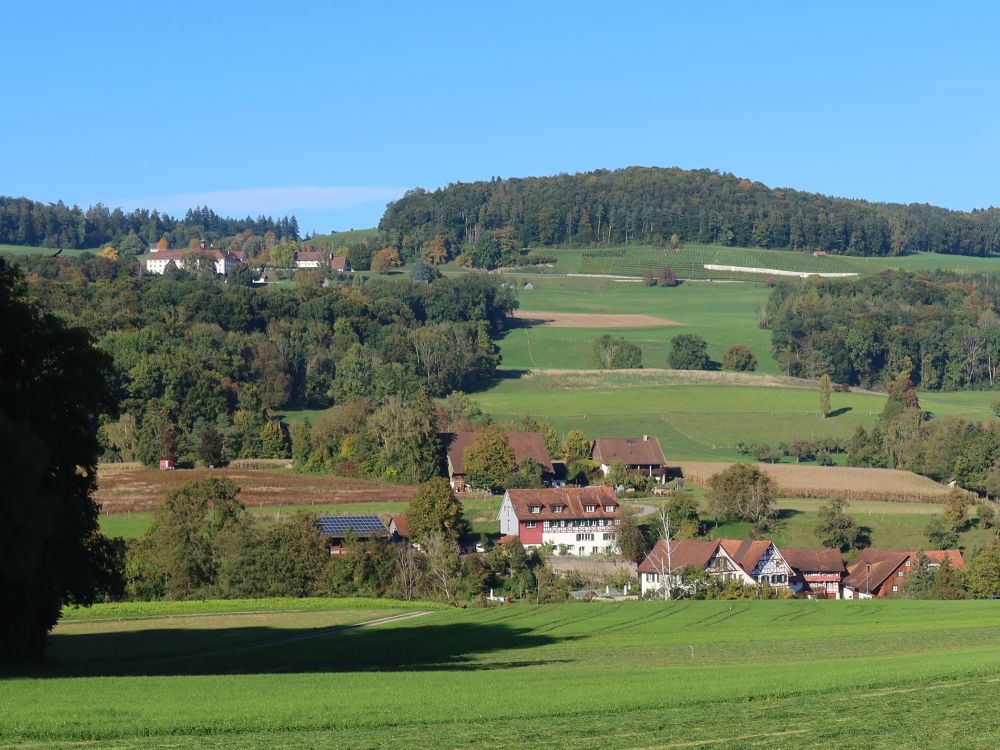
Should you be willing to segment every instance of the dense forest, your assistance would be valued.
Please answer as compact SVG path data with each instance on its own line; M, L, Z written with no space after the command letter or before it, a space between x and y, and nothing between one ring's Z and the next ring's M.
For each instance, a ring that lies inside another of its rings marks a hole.
M516 304L511 290L481 274L424 282L384 278L330 282L326 289L310 280L291 287L252 288L241 283L179 271L156 278L112 273L117 262L104 258L56 259L37 257L19 258L31 298L43 308L88 331L111 358L112 383L120 413L103 417L101 431L104 459L153 463L165 457L211 463L238 457L282 457L290 455L289 439L272 415L278 409L345 406L338 414L350 413L351 441L338 434L333 452L346 472L419 482L436 472L436 464L419 461L415 445L435 442L437 429L432 398L474 388L493 375L501 357L492 339L502 331L508 313Z
M28 199L0 196L0 244L76 249L94 248L106 245L118 246L138 243L142 251L166 237L170 247L187 247L192 238L209 243L246 232L260 236L270 233L280 239L299 240L299 228L295 217L284 217L277 220L267 217L236 219L221 217L210 209L201 207L188 210L182 220L145 209L138 209L127 213L118 208L110 209L99 203L85 210L75 206L67 206L63 203L47 204ZM136 238L132 243L125 240L129 237Z
M827 373L835 382L868 387L885 384L903 376L925 389L993 388L1000 371L1000 280L990 276L960 276L953 273L889 271L852 281L815 279L777 284L771 295L761 321L772 330L772 351L786 374L811 378Z
M716 171L632 167L570 175L460 183L431 192L415 189L388 206L379 226L390 242L404 248L444 242L453 255L472 254L477 245L510 242L520 248L529 245L582 245L662 242L677 234L680 241L799 250L821 249L850 255L884 256L926 251L955 254L984 255L1000 251L1000 208L963 213L923 204L901 205L842 199L788 189L771 189L763 184Z

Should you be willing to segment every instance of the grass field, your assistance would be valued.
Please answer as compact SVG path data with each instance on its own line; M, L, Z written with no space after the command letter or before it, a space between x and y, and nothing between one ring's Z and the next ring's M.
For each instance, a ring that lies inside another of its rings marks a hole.
M642 276L647 268L657 270L664 266L672 267L681 278L701 279L760 280L768 274L763 274L710 270L703 268L705 264L727 265L791 271L872 274L891 267L912 270L949 270L961 273L994 273L1000 271L1000 257L980 257L925 253L897 257L871 258L830 255L818 258L807 252L691 244L678 251L662 250L655 246L641 245L567 249L537 248L538 252L554 257L556 261L552 266L520 270L542 274L592 273L631 276Z
M0 255L52 255L57 252L57 249L40 247L0 244ZM93 248L88 250L72 249L63 249L60 254L60 257L76 257L85 252L97 253L101 248Z
M559 432L581 428L590 437L651 435L659 437L669 460L737 460L736 442L777 442L823 437L848 438L859 424L870 426L884 406L885 396L861 392L833 393L832 404L835 416L823 419L818 414L818 392L815 388L771 385L772 379L745 380L746 384L699 382L697 374L657 373L593 372L587 373L537 374L499 379L490 389L473 394L476 401L497 419L520 419L526 412L539 420L550 421ZM993 392L963 392L959 393L920 393L921 406L937 415L955 415L977 420L990 419Z
M769 289L760 284L719 284L691 283L672 288L650 287L640 284L618 282L608 279L542 277L532 281L534 290L518 290L519 305L526 310L573 313L647 315L678 322L682 327L634 328L560 328L549 326L520 326L510 329L500 341L504 367L518 369L592 369L591 352L593 340L605 333L622 336L642 347L644 367L666 368L670 341L679 334L692 333L702 336L709 344L709 355L719 362L728 345L742 343L751 348L759 360L759 372L778 373L778 367L770 352L770 332L757 327L757 309L766 305Z
M248 506L248 511L257 520L264 522L283 520L298 512L305 511L322 515L376 515L385 516L405 513L409 502L353 502L349 503L319 503L313 504ZM148 528L153 516L152 512L128 512L124 513L101 513L100 526L103 533L110 537L136 538ZM495 497L479 498L464 497L462 501L465 514L470 523L474 533L495 534L499 527L496 519L501 499Z
M1000 741L1000 724L991 709L1000 680L1000 609L995 602L809 601L514 605L495 609L437 610L417 603L401 610L355 602L325 604L302 612L240 615L205 602L196 615L168 619L170 604L157 605L161 619L133 620L127 613L64 621L55 630L49 662L41 668L0 682L0 744L36 747L183 748L561 748L578 745L624 750L655 748L994 748ZM429 614L362 628L343 627L411 612ZM253 613L270 607L263 603L247 602ZM152 656L138 646L151 643Z

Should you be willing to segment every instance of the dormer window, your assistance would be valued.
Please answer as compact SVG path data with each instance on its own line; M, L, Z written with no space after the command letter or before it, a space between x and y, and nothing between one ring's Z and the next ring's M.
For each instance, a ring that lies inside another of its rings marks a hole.
M613 513L615 510L615 506L613 505L605 505L604 508L605 512L609 513Z
M590 513L592 513L596 511L596 505L586 505L585 508L585 512Z
M539 505L534 505L530 506L530 512L533 514L537 514L541 512L541 506Z
M564 505L553 505L552 508L552 512L555 513L561 513L564 511L565 507Z

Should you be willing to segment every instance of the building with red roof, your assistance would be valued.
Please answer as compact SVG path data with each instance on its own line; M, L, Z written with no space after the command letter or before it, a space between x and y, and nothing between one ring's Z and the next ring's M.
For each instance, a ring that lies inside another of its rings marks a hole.
M502 534L516 536L525 548L535 548L549 543L561 553L582 556L601 554L615 549L615 532L621 518L621 508L617 497L611 488L603 485L581 488L509 489L505 494L497 517Z

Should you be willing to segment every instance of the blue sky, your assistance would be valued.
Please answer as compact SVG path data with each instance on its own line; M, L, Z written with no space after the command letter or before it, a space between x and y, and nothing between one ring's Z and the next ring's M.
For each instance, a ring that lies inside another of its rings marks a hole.
M73 203L156 207L176 214L199 202L229 215L296 213L304 230L325 231L375 225L389 199L412 187L434 188L458 181L644 165L718 169L779 186L875 200L926 202L963 209L1000 204L1000 48L995 41L1000 9L989 4L811 3L464 3L215 3L16 3L3 10L4 113L0 120L0 193Z

